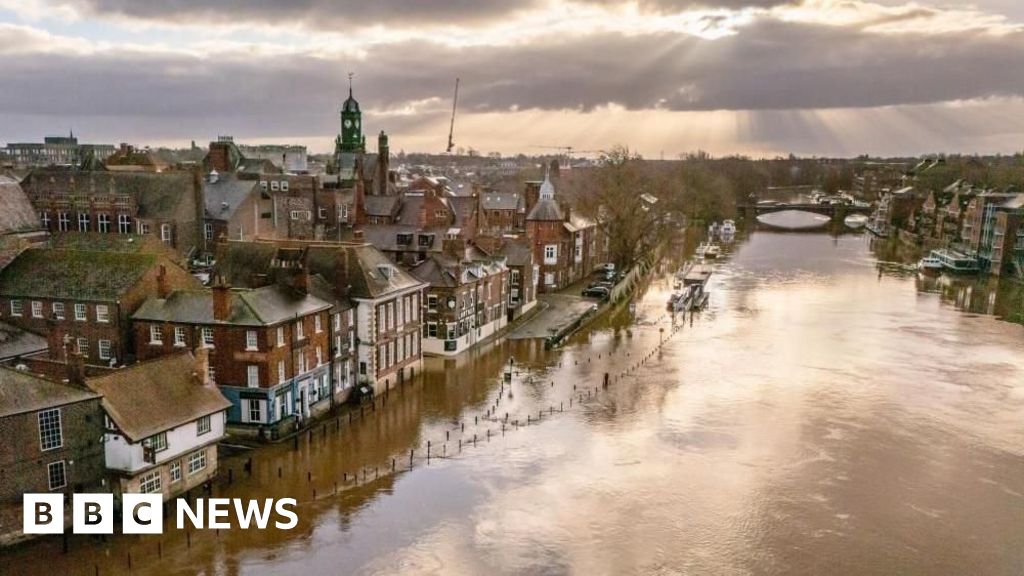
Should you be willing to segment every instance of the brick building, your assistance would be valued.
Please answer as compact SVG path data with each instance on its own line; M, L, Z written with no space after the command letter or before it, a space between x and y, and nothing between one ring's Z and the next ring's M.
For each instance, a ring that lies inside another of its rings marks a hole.
M288 255L291 250L301 250L311 277L324 281L311 283L317 294L323 294L324 300L333 295L335 308L351 307L352 334L355 381L389 386L412 376L421 367L420 336L420 319L421 293L424 285L392 262L376 247L362 241L361 231L356 231L353 242L335 243L287 241L263 242L228 242L218 251L217 272L236 286L263 286L276 282L287 271L280 264L298 257Z
M199 287L199 282L185 270L166 257L151 253L32 248L24 252L0 273L0 316L5 322L47 337L52 358L63 360L70 349L82 355L87 363L106 366L130 362L133 349L130 316L147 298L176 289Z
M158 173L138 171L127 172L87 171L68 168L43 168L32 171L22 182L22 187L35 208L43 227L53 234L92 233L153 236L183 256L195 253L202 245L201 225L203 220L202 184L200 174L190 170L169 170Z
M527 189L527 205L532 205L525 220L527 236L532 246L534 262L539 265L539 291L544 292L560 290L581 279L607 260L607 250L606 243L595 223L572 213L568 206L560 206L555 199L555 189L547 176L537 191L537 201L532 203L531 185Z
M100 396L83 387L60 383L24 372L0 366L0 454L0 544L7 544L22 539L22 494L27 493L55 493L98 492L107 491L104 486L103 415ZM65 524L70 525L70 514L65 514Z
M209 377L232 403L228 416L229 421L265 438L286 432L333 405L342 390L331 387L332 304L309 293L309 274L302 274L292 286L273 284L257 288L230 289L219 276L210 290L172 292L165 298L154 298L145 302L133 316L137 355L141 360L199 347L209 349Z
M504 257L491 257L476 248L467 248L464 240L452 238L444 240L445 249L442 255L434 255L410 269L412 275L427 285L422 334L423 350L424 354L445 355L458 354L495 335L508 324L508 313L509 272Z

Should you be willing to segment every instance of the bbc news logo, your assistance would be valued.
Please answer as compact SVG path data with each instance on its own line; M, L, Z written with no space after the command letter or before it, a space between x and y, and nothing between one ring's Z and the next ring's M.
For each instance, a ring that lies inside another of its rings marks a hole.
M194 529L231 529L233 525L229 521L233 512L238 528L243 529L265 529L272 525L275 529L288 530L296 527L298 520L295 510L296 500L291 498L255 500L211 498L197 500L194 506L184 499L177 499L175 510L176 527L180 530L190 526ZM72 534L114 534L115 505L112 494L73 494L71 511L72 519ZM62 534L65 528L64 517L64 494L31 493L23 495L23 533L28 534ZM122 534L162 534L164 525L162 494L122 494Z

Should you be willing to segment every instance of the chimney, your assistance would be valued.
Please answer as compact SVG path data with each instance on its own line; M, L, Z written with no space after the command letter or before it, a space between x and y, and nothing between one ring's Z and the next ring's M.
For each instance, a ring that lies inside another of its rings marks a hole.
M168 280L166 266L160 263L156 280L157 284L157 297L161 299L166 299L170 293L170 288Z
M347 297L350 291L349 274L350 257L348 248L343 247L336 251L335 274L335 291L337 296L342 297Z
M213 316L215 321L226 321L230 315L231 303L231 297L230 288L224 281L222 276L218 275L212 288L213 298Z
M85 387L85 359L79 352L76 345L67 352L67 376L69 384L82 387Z
M230 142L226 141L210 142L208 157L210 161L210 166L212 170L220 172L230 172L229 160L230 156Z
M195 367L193 373L193 378L196 384L203 385L207 385L211 384L209 377L209 350L201 345L194 350Z
M444 254L456 260L456 262L460 262L465 259L466 246L464 238L444 238L442 242L442 249Z
M307 294L309 289L309 280L310 274L308 258L308 249L306 249L301 256L299 268L296 270L293 281L293 288L301 294Z

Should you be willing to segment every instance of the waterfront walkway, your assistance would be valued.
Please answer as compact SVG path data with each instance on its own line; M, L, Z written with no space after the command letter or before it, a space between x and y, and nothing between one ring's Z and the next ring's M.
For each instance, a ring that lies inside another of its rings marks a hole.
M574 294L571 287L565 292L538 295L538 305L542 309L534 317L514 329L506 337L510 339L521 339L548 338L558 333L575 322L588 311L598 306L598 300L583 297L578 295L578 289Z

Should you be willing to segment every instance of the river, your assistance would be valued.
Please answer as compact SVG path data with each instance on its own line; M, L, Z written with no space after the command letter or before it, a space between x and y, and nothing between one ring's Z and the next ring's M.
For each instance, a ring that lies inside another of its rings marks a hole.
M675 321L666 312L670 265L639 293L635 313L624 306L554 352L530 342L500 342L456 361L429 360L424 378L395 392L362 419L331 421L295 445L289 442L253 453L252 474L242 469L247 454L224 461L234 477L213 489L220 496L299 498L300 526L292 531L193 533L190 545L179 531L155 537L116 537L102 543L75 536L66 555L57 540L46 540L8 552L2 572L40 574L126 574L129 551L136 574L1024 574L1024 327L968 311L901 268L879 264L867 235L755 231L735 243L715 266L708 309ZM510 355L517 359L512 385L501 385L501 369Z

